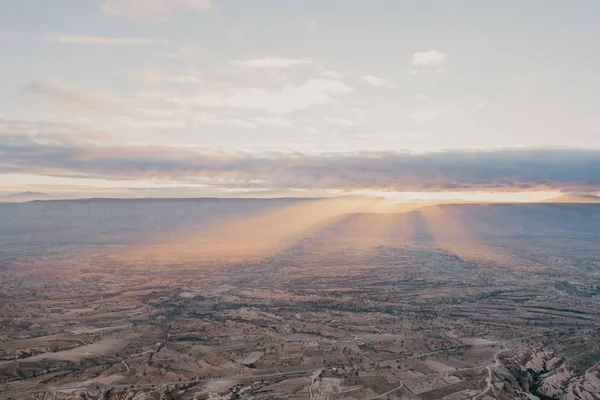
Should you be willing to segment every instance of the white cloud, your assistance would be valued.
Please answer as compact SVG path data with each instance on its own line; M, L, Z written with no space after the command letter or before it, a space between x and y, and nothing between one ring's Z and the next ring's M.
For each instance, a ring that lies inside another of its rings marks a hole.
M201 95L186 98L176 97L168 98L169 102L205 107L220 107L240 109L261 110L274 114L285 114L315 106L328 104L336 100L336 97L352 92L353 88L346 85L340 81L319 79L312 79L300 85L288 85L279 90L260 88L238 88L227 90L208 92Z
M68 130L49 133L37 133L35 136L36 140L44 142L52 142L64 144L82 143L89 142L100 142L115 139L120 137L120 134L104 130L80 130L74 129L72 130Z
M129 127L138 128L163 129L178 129L185 128L186 124L183 120L177 119L137 119L124 116L116 117L115 120L118 123Z
M362 81L372 86L377 87L392 86L391 82L385 79L373 76L374 75L368 75L360 78Z
M159 69L149 68L147 69L143 69L136 72L132 74L132 78L137 82L141 83L145 85L155 85L161 83L164 79L164 72Z
M165 71L158 69L150 68L137 71L132 75L133 79L137 82L147 85L156 85L165 83L186 84L197 84L204 83L204 81L197 70L193 69L185 70L175 75L168 76Z
M165 40L157 39L134 37L107 37L82 35L60 34L46 34L43 39L51 42L65 44L98 45L167 45L170 43Z
M143 108L139 108L139 107L135 109L135 110L146 117L163 118L171 118L177 115L177 111L168 109L163 109Z
M168 78L168 81L175 83L184 84L197 84L205 82L200 77L192 75L179 75L177 76L173 76Z
M181 60L193 60L198 59L204 56L204 48L198 45L192 44L179 45L174 51L159 51L153 52L154 55L170 59Z
M359 122L343 118L329 117L328 116L325 120L328 124L340 127L353 127L359 125Z
M197 84L205 82L201 77L200 72L194 69L189 69L184 71L178 75L168 77L167 81L181 84Z
M422 123L430 122L436 119L439 114L437 111L425 110L427 111L420 111L409 115L410 119L415 122Z
M163 19L168 16L176 10L188 12L193 11L199 12L208 10L211 6L211 0L104 0L99 7L100 13L109 16L123 18L129 18L143 20L152 20Z
M429 137L423 133L417 132L378 132L374 133L361 133L352 136L356 138L367 139L375 139L379 140L386 139L423 139Z
M276 57L269 57L260 59L240 60L235 60L231 62L238 66L250 68L262 68L267 69L282 68L286 68L298 66L303 65L312 64L312 61L308 59L279 58Z
M258 124L271 127L287 128L292 127L291 121L285 118L279 117L253 117L252 121Z
M156 90L143 90L145 91L140 91L136 93L137 97L148 100L163 100L166 98L172 97L178 95L179 93L178 91Z
M59 105L68 107L77 112L88 112L110 107L115 105L115 100L109 96L103 93L94 93L72 87L68 85L57 77L51 77L42 82L31 82L24 87L24 91L28 96L28 103L32 105L36 105L42 102L52 105Z
M328 71L324 71L320 73L320 76L330 79L339 79L341 78L341 74L337 72L329 70Z
M194 118L196 122L206 125L224 126L243 129L255 129L257 124L239 119L233 118L219 118L203 113Z
M447 60L447 55L441 52L433 50L429 50L424 52L418 52L413 55L413 65L421 67L438 66L445 64Z

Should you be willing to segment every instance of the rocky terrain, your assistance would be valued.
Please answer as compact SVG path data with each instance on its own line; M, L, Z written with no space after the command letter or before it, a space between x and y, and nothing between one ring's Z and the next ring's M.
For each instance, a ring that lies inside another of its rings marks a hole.
M429 206L399 211L396 207L359 199L311 200L209 200L129 200L49 201L0 205L0 398L231 399L512 399L600 399L600 204L481 204Z

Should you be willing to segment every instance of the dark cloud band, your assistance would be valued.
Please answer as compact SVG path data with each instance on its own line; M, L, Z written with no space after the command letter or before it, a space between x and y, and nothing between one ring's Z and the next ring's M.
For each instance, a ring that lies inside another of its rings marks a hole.
M520 190L549 189L567 191L600 191L600 150L562 149L519 149L472 151L450 151L421 154L390 152L367 152L312 154L277 152L266 153L222 152L196 148L185 148L169 146L130 146L66 145L58 143L39 142L31 138L12 139L0 136L0 160L0 172L27 173L64 177L101 178L112 180L151 180L204 183L217 187L249 187L272 188L337 189L347 190L368 189L405 191L426 190Z

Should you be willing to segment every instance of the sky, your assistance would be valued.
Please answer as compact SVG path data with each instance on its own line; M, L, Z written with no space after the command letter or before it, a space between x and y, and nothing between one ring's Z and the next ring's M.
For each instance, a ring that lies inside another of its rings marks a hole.
M187 196L313 196L366 193L433 198L447 192L449 197L484 198L490 193L521 193L529 200L534 192L543 198L561 193L597 193L600 189L600 3L596 0L450 0L355 0L1 0L0 9L0 194L34 190L59 196L172 197Z

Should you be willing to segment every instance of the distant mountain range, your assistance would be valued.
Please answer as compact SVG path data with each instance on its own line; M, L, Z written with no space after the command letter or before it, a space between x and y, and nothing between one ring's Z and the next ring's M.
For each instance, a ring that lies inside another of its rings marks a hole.
M45 193L37 192L27 191L25 192L13 193L5 195L0 195L0 198L5 199L27 199L44 198L49 197L49 195Z
M585 193L583 194L564 194L560 196L546 201L547 202L570 203L600 203L600 195L590 194Z

